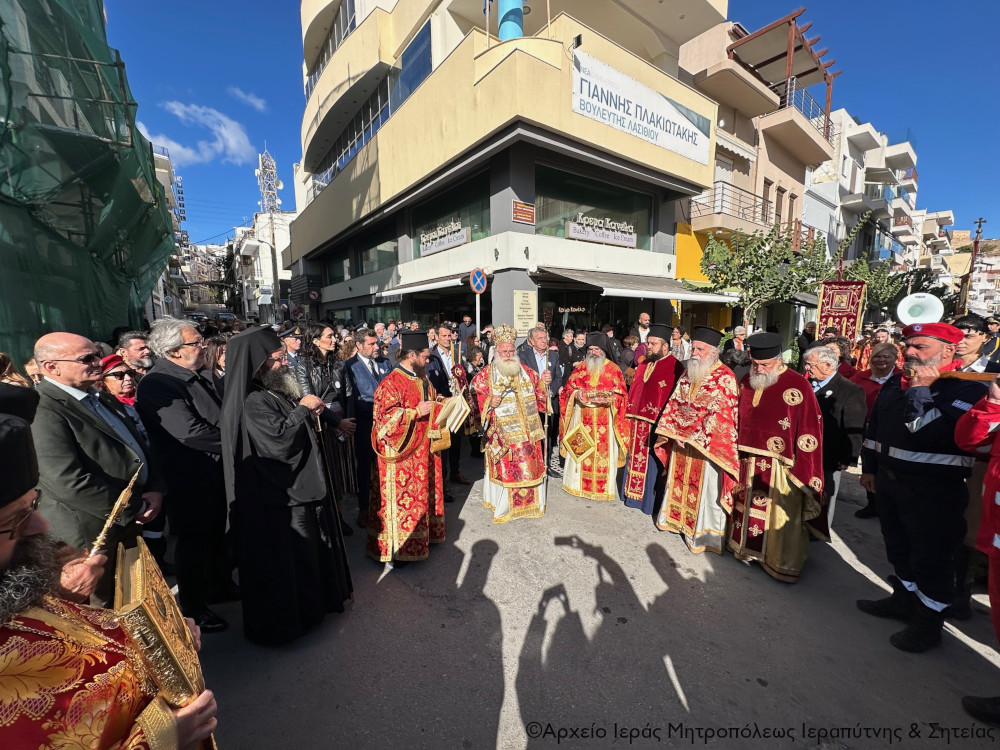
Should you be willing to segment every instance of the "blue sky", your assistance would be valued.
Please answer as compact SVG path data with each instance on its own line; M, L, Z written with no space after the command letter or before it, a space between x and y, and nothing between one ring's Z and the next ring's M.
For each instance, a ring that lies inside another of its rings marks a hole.
M294 209L292 166L302 156L299 135L304 105L299 4L293 0L176 0L168 5L106 0L109 42L122 53L144 131L170 150L178 174L183 176L191 241L221 241L256 210L259 194L254 173L257 155L266 146L278 163L284 208ZM989 219L984 236L1000 237L999 183L1000 141L998 134L1000 65L990 35L1000 22L1000 2L945 3L925 1L879 2L850 1L810 5L799 21L813 23L808 36L822 35L818 48L828 47L841 73L834 86L834 103L889 134L911 129L918 158L918 208L954 210L958 229L968 229L980 214ZM800 7L780 0L730 0L729 17L753 31Z

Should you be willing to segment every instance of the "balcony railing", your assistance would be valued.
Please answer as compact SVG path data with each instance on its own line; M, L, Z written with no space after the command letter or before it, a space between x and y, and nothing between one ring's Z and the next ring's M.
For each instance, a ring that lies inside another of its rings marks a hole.
M357 21L353 1L343 3L324 42L320 55L305 83L305 96L307 100L327 65L338 48L356 27Z
M835 134L833 124L823 107L804 89L798 87L797 77L793 76L782 84L773 87L780 95L780 109L795 107L816 128L825 140L832 143Z
M952 232L949 230L943 230L943 229L938 232L938 238L946 238L950 244L952 240Z
M900 182L911 181L916 184L918 181L918 174L916 168L910 168L906 169L900 170L897 173L897 178Z
M773 204L762 197L724 181L716 181L712 190L693 198L691 202L691 217L698 217L716 214L723 214L766 227L770 226L773 220Z
M906 215L902 215L904 216L895 217L893 221L893 227L899 227L906 226L912 228L913 224L912 217Z

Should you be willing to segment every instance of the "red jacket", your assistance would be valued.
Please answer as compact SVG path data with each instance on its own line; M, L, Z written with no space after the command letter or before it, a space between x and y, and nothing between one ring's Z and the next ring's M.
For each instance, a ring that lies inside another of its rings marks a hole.
M959 418L955 430L955 440L957 445L964 450L980 454L989 453L990 459L984 483L981 517L979 529L976 540L976 548L992 557L1000 558L1000 487L1000 440L995 440L1000 433L1000 404L989 401L987 397L983 397L972 408Z
M870 369L858 371L848 379L861 386L865 391L867 406L867 415L866 420L870 418L875 402L883 384L875 381L871 379L872 371ZM901 369L897 367L890 373L889 377L896 374L900 373Z

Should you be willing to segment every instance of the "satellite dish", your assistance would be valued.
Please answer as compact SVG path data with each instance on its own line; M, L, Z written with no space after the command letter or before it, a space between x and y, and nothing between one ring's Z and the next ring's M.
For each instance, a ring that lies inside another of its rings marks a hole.
M282 204L282 200L280 198L276 198L276 205L280 206Z
M282 181L279 178L276 182L276 189L279 190L283 189L284 186Z
M260 175L260 170L259 168L254 170L255 177L259 177Z
M944 314L944 306L939 298L929 293L919 292L907 296L897 305L896 316L900 322L906 325L921 323L939 322Z

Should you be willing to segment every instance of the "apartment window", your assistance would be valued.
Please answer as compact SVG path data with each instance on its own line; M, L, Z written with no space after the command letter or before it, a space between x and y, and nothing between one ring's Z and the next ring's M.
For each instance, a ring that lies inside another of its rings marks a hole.
M794 221L796 217L796 210L797 196L790 193L788 201L788 212L787 216L789 221Z
M772 204L773 206L772 196L773 182L770 180L765 178L763 182L763 191L762 195L763 201L763 209L762 214L766 222L770 218L772 211Z
M783 220L785 196L787 191L783 188L776 188L775 215L775 224L781 224Z
M535 233L563 238L567 237L567 226L569 222L578 222L581 216L596 219L609 219L613 222L633 226L637 249L649 250L651 241L652 195L627 189L617 185L539 164L535 170L536 204L536 218Z
M448 190L435 198L413 209L412 218L414 228L413 237L413 259L440 251L464 242L482 239L490 235L490 181L488 172L483 172Z
M356 27L355 0L342 0L341 4L327 37L324 41L322 49L305 84L305 95L308 99L319 78L335 52L347 37Z
M313 175L313 199L349 163L397 109L431 73L430 25L428 21L421 29L400 56L400 62L381 83L368 100L364 102L321 161Z
M390 224L380 229L365 235L358 242L359 267L362 275L394 267L398 264L398 240L394 224Z

